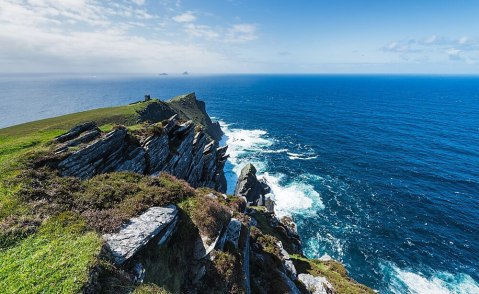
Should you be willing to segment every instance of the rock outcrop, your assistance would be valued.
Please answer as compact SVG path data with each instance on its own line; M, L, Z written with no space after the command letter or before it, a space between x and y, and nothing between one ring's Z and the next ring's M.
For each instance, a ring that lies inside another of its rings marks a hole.
M223 167L227 159L226 151L227 147L218 147L218 143L209 139L202 130L195 131L195 124L191 121L180 123L175 115L167 121L165 126L158 124L148 125L144 127L154 131L131 132L125 127L119 127L103 135L93 123L83 124L75 127L67 133L56 138L56 154L58 158L49 163L57 168L61 176L72 176L84 179L90 178L98 174L117 171L129 171L149 175L155 175L163 171L185 180L193 187L208 187L223 192L227 189L224 178Z
M316 277L309 274L299 274L298 276L298 280L302 282L305 286L309 293L314 294L332 294L336 293L333 287L329 281L324 277Z
M248 203L255 205L264 205L265 187L257 178L256 175L257 170L253 165L249 163L244 167L242 169L236 185L234 195L240 197L246 197Z
M178 209L173 205L165 207L151 207L146 212L124 224L120 230L116 233L110 234L105 234L103 237L106 243L106 248L109 252L114 262L118 265L122 265L136 253L140 251L150 240L160 235L160 245L166 241L170 237L171 233L176 225Z
M196 99L195 93L189 93L191 94L183 95L179 96L172 99L167 102L170 107L175 110L175 112L179 114L180 118L187 120L192 120L195 124L204 126L209 137L216 141L220 141L223 134L220 126L218 122L213 122L209 116L206 111L205 103L202 101Z

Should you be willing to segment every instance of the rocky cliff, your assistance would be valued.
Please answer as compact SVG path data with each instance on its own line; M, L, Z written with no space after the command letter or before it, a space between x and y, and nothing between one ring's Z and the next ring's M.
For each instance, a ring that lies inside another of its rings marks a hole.
M217 140L211 139L221 137L222 133L211 121L204 108L204 103L197 100L194 94L174 98L175 103L186 103L188 111L181 111L181 107L176 106L177 111L181 112L181 116L166 104L161 102L149 103L146 108L140 112L140 119L144 121L141 127L131 130L119 125L109 132L102 132L94 122L87 122L76 126L66 133L55 138L55 152L53 156L37 161L37 166L47 165L58 170L61 176L73 176L82 179L87 179L99 174L121 171L130 171L146 175L157 175L161 172L166 172L178 178L186 181L193 187L208 187L222 192L226 192L226 182L223 171L224 164L227 159L227 146L219 147ZM166 120L162 120L166 115L173 115ZM192 117L197 123L192 120L183 121ZM204 122L207 126L200 124Z
M244 167L236 185L235 195L227 195L223 169L227 156L227 147L219 147L217 142L222 134L218 124L212 122L206 112L204 103L197 100L193 93L164 102L155 100L128 106L82 113L33 123L0 131L4 153L0 153L0 173L5 175L0 182L0 256L0 284L4 292L79 293L373 293L370 289L350 279L342 265L331 259L312 260L303 256L300 238L292 217L277 218L274 211L274 196L267 182L257 178L255 166L248 165Z

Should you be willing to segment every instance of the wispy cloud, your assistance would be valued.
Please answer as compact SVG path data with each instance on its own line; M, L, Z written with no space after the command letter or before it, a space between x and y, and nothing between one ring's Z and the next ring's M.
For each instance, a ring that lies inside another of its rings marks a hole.
M432 53L445 56L451 61L463 61L472 62L479 61L479 39L467 36L462 36L454 38L437 36L438 35L432 35L424 38L406 39L392 42L382 47L381 50L387 52L400 54L405 59L411 59L410 55L427 54L432 54Z
M241 43L251 41L257 39L256 30L257 30L255 25L251 24L243 23L245 24L236 24L229 28L227 33L226 36L226 40L227 42L236 43Z
M226 58L203 44L184 42L159 36L150 36L131 33L130 29L137 27L155 27L160 17L142 9L122 3L118 3L75 0L62 1L44 0L31 0L27 2L3 0L0 10L0 67L2 71L87 71L120 72L141 72L187 70L192 71L207 71L224 66ZM207 38L216 36L205 27L197 26L191 28L192 32Z
M184 25L184 29L186 33L190 36L194 37L208 39L206 40L217 38L220 34L214 30L210 27L206 25L199 25L192 23L188 23Z
M175 22L182 23L188 23L193 22L197 19L194 13L190 11L183 13L179 15L175 16L172 18Z

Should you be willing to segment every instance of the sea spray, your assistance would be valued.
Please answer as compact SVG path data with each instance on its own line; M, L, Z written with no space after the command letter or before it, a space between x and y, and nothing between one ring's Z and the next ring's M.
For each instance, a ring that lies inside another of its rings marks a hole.
M403 293L406 288L408 293L419 294L448 294L452 293L457 294L464 294L479 293L479 284L467 274L453 274L446 272L441 272L430 269L425 269L425 272L433 273L427 276L420 272L416 273L412 271L400 268L390 262L385 262L380 266L388 283L390 292L397 294Z
M252 163L258 169L258 178L264 178L270 186L274 196L275 206L275 210L278 216L291 215L295 213L307 214L309 212L325 208L320 196L311 184L307 183L304 178L298 177L288 181L287 176L283 174L268 170L269 165L267 155L284 153L289 156L288 149L284 148L278 149L274 149L276 140L268 136L267 132L263 130L257 129L250 130L235 128L221 120L220 122L224 135L220 144L229 146L228 150L230 155L227 165L225 167L225 172L228 184L228 193L233 193L237 178L241 171L241 168L248 163Z

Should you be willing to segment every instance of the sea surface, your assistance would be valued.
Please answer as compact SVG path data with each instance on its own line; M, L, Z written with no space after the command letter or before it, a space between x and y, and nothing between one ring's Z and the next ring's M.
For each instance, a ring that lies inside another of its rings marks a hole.
M221 123L225 134L223 142L229 145L230 159L226 167L230 193L234 188L234 182L242 166L251 161L273 187L278 215L292 215L298 224L306 256L314 258L327 254L343 262L354 279L384 293L479 293L479 77L460 76L234 75L211 76L205 75L176 76L86 75L2 75L0 79L0 128L29 121L95 108L126 104L141 99L145 93L163 99L194 91L206 104L208 113Z

